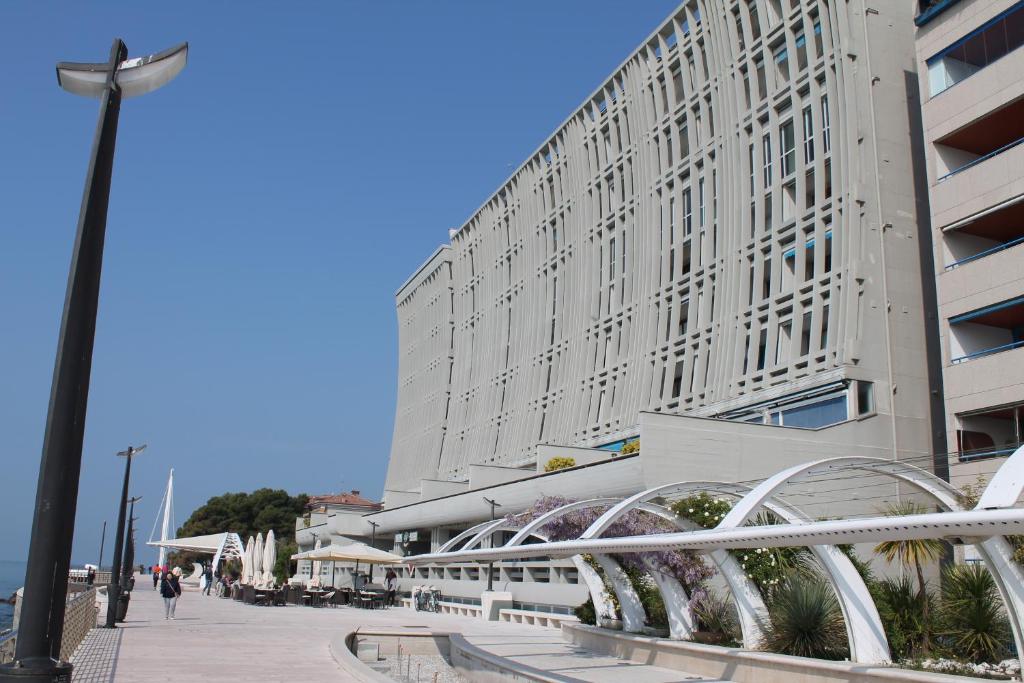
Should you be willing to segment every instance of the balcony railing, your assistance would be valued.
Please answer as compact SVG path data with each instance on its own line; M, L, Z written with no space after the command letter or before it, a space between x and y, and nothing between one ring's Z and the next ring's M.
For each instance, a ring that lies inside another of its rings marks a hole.
M1006 242L973 255L953 262L945 266L945 270L951 270L970 262L978 259L1004 250L1019 244L1024 243L1024 236Z
M1024 142L1024 137L1021 137L995 150L977 158L953 170L938 178L937 182L941 183L945 180L961 172L969 169Z
M971 353L951 360L951 364L957 364L985 356L1013 349L1024 346L1024 339L1006 344L977 351Z

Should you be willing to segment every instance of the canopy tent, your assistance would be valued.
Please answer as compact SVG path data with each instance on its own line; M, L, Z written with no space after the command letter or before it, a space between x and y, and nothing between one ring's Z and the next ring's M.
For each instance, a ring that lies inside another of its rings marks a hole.
M160 541L149 541L147 545L166 549L181 550L207 554L214 555L212 566L215 571L222 559L241 559L244 552L243 543L237 533L229 532L215 534L171 539Z
M364 562L375 564L402 564L406 558L381 550L377 549L363 543L353 541L352 543L340 544L333 544L316 549L292 555L290 559L297 560L339 561Z

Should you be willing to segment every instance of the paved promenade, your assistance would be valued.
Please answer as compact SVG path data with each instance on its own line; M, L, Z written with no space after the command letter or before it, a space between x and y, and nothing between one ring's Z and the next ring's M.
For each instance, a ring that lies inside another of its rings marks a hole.
M417 612L404 608L370 611L351 608L256 607L187 591L179 602L175 621L164 620L162 599L146 585L145 577L137 582L126 622L114 631L94 629L75 655L74 683L151 683L188 680L233 681L320 681L355 681L335 663L328 646L333 637L356 628L384 628L423 627L462 633L471 643L487 651L542 670L585 681L629 681L633 683L661 683L694 680L693 676L585 652L564 643L558 630L541 627L484 621L473 618Z

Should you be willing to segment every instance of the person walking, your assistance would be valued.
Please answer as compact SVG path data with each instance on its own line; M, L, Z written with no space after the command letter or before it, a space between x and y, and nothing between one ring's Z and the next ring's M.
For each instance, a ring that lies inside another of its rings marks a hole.
M181 594L181 588L179 578L181 569L175 568L174 572L164 572L160 582L160 591L165 603L165 619L175 619L175 611L177 601Z
M398 587L398 580L397 575L392 568L388 568L385 576L386 604L389 606L395 606Z
M158 565L154 565L151 570L152 575L153 587L153 591L157 590L160 579L162 573Z
M205 580L205 584L204 586L203 593L209 597L213 583L213 577L212 566L208 564L205 566L203 575Z

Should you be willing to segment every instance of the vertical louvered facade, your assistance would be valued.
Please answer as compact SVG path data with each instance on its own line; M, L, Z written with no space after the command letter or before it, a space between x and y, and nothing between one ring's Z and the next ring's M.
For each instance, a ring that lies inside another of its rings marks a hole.
M594 445L634 434L641 410L779 423L764 401L823 388L842 392L843 420L870 413L890 416L884 430L894 452L928 452L930 445L920 262L907 92L915 89L912 7L890 1L873 8L861 0L688 0L662 24L452 236L449 245L399 290L400 356L398 411L386 489L413 492L421 479L466 480L469 464L522 465L532 461L537 444Z

